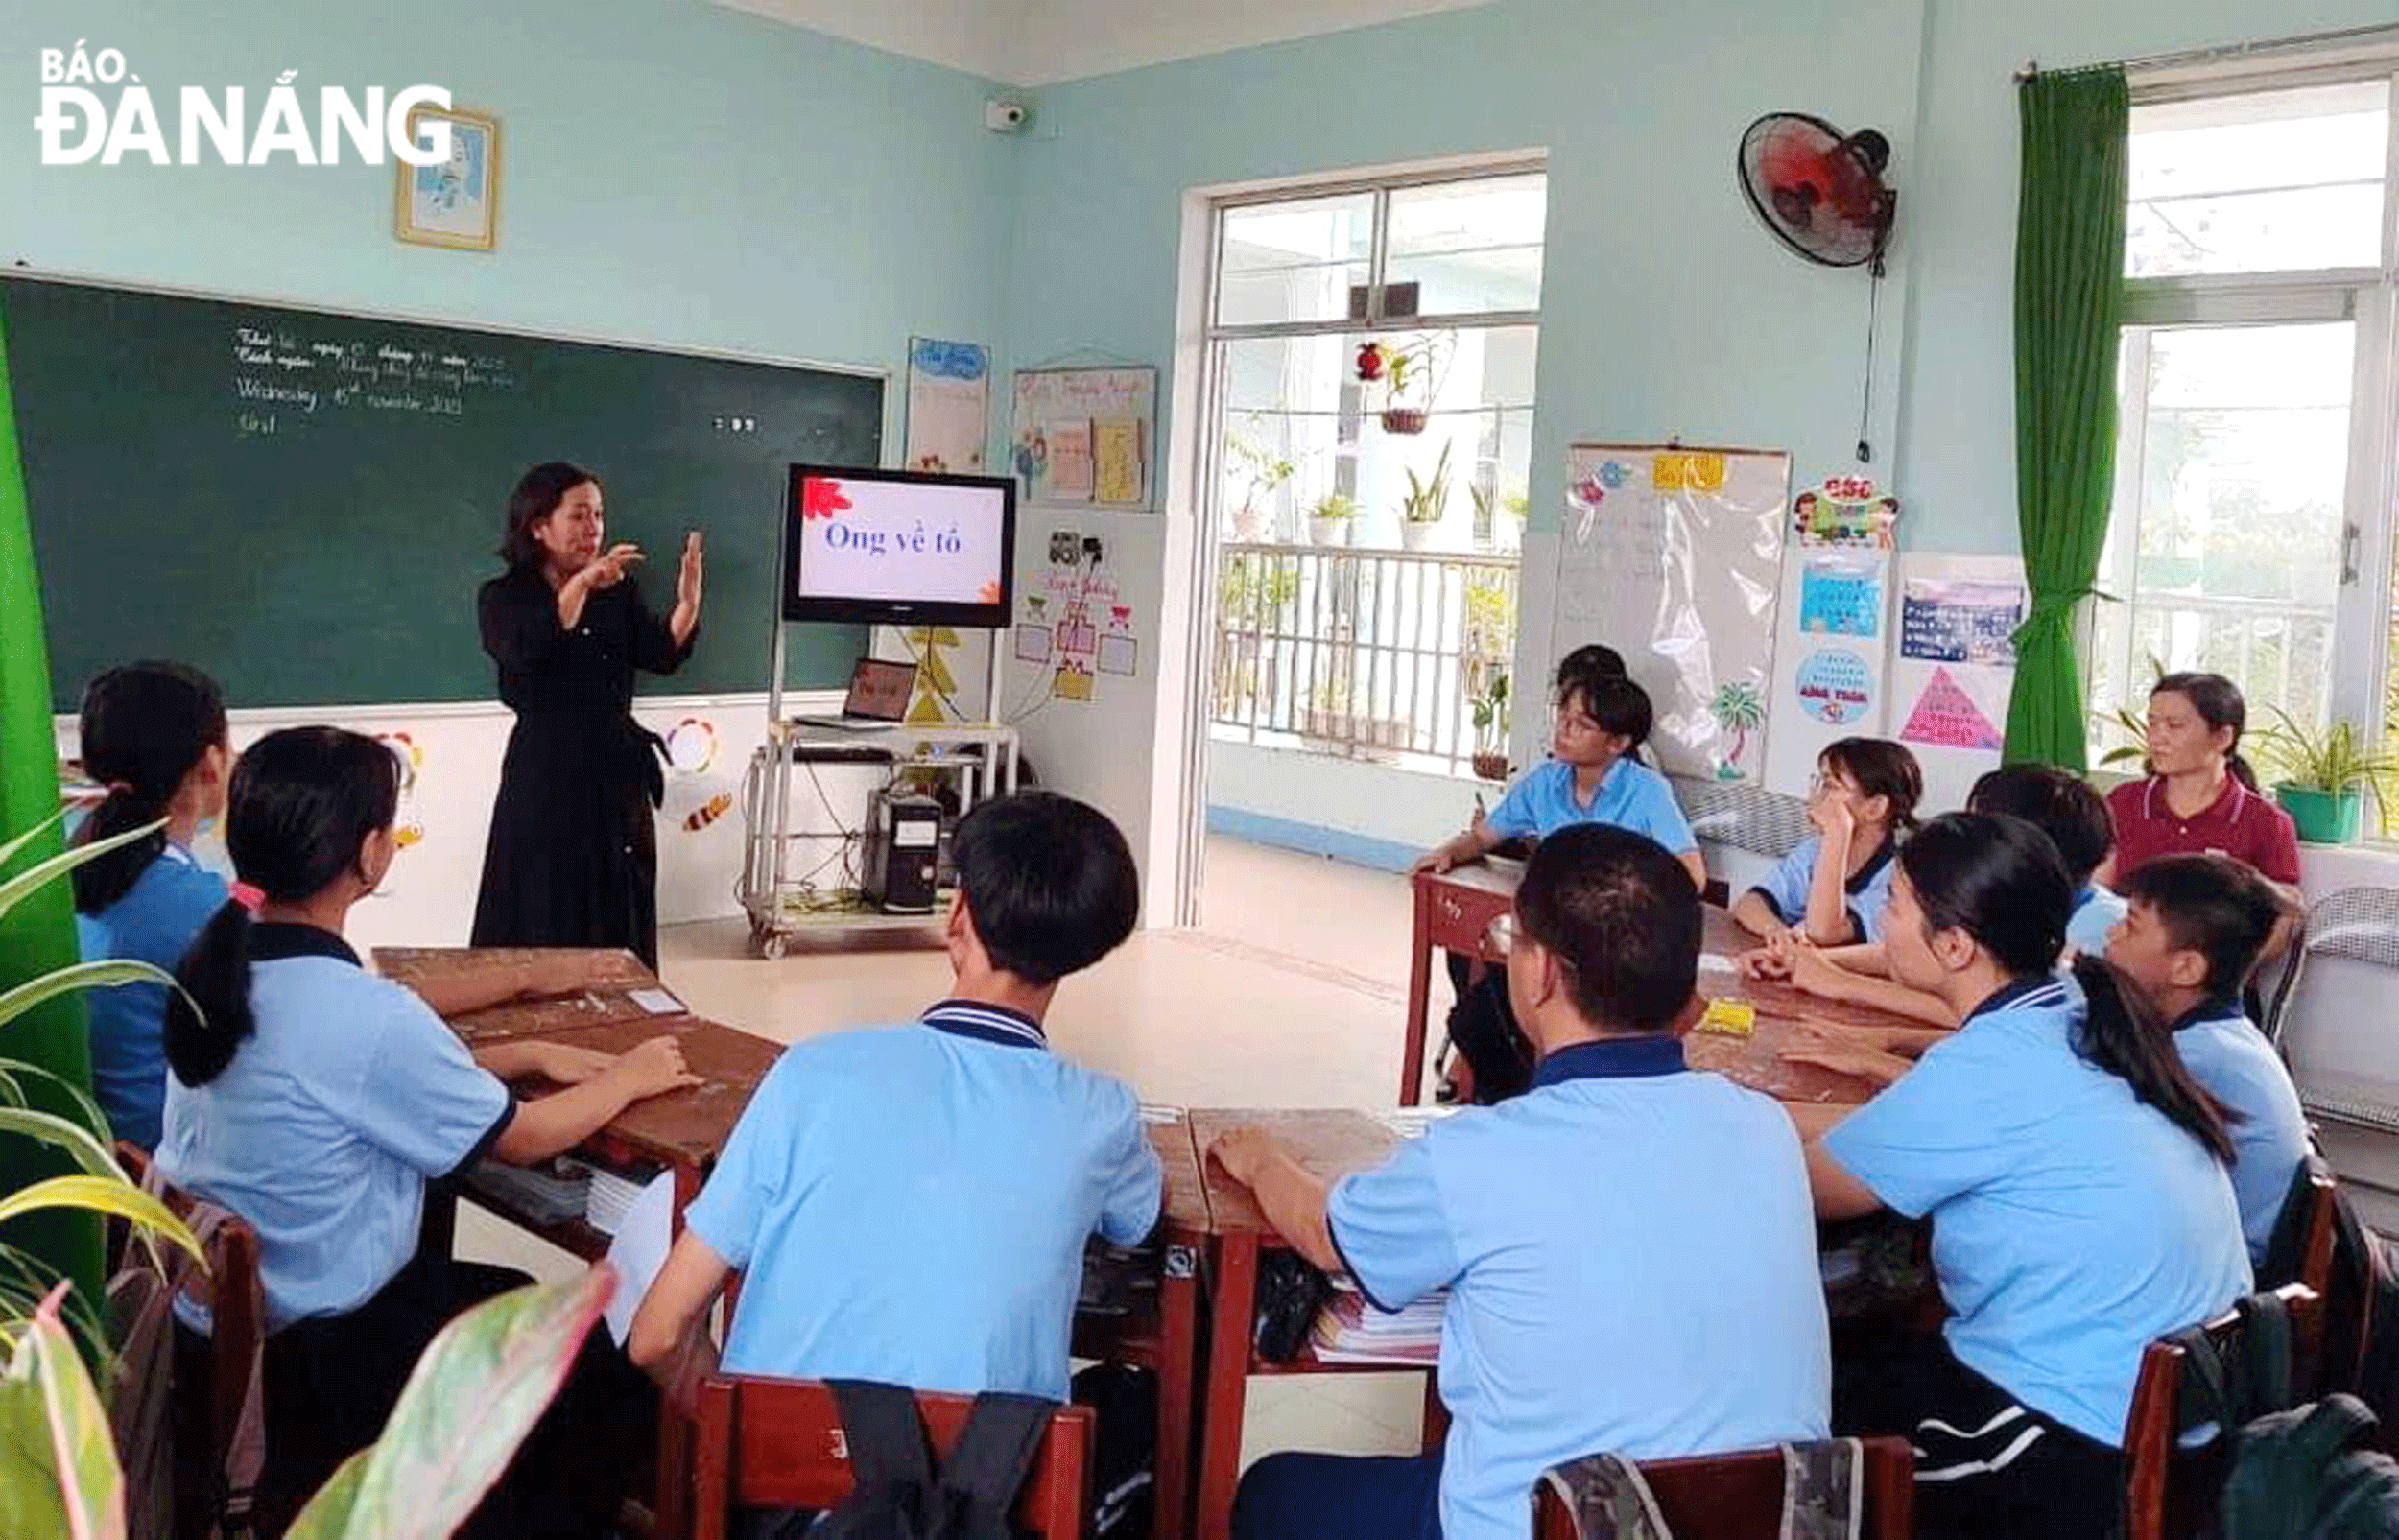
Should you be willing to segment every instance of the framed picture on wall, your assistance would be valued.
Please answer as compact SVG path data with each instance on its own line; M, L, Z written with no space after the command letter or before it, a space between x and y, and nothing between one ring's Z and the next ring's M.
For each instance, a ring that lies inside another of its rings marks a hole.
M500 173L500 125L495 116L428 106L412 108L406 125L409 140L418 144L447 129L448 155L433 164L419 166L401 161L397 168L395 233L402 242L455 249L491 250L496 244Z

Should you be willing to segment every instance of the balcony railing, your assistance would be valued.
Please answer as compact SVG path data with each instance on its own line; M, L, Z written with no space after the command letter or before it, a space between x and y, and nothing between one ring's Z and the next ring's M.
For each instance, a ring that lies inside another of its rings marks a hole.
M1519 569L1515 557L1230 543L1221 546L1211 720L1218 737L1450 773L1468 773L1477 750L1505 751L1506 714L1490 712L1478 727L1474 707L1513 666Z
M2094 675L2091 707L2098 714L2124 704L2138 717L2150 681L2149 659L2157 659L2169 670L2198 670L2221 674L2239 685L2249 702L2251 725L2264 726L2272 721L2268 706L2279 706L2310 727L2322 723L2328 711L2335 619L2333 605L2290 601L2211 597L2171 592L2136 592L2128 610L2100 616L2102 666ZM2095 725L2096 736L2113 747L2116 736ZM2129 677L2119 677L2120 660L2129 656Z

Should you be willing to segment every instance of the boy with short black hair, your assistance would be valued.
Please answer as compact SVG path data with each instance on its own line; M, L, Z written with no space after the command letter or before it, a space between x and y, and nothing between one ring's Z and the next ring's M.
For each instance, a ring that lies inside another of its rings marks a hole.
M628 1352L672 1391L685 1392L718 1365L705 1316L733 1268L747 1275L722 1358L725 1371L816 1379L867 1379L959 1394L996 1390L1067 1399L1069 1337L1088 1235L1129 1245L1150 1233L1161 1209L1162 1171L1128 1086L1052 1054L1041 1027L1060 980L1095 963L1129 936L1138 913L1138 878L1124 836L1097 810L1054 794L1029 792L980 804L961 824L956 839L959 893L946 926L955 990L912 1027L873 1028L802 1041L787 1049L753 1097L633 1321Z
M1392 1310L1448 1287L1438 1387L1453 1419L1445 1456L1372 1460L1284 1454L1254 1466L1240 1491L1233 1529L1245 1539L1530 1540L1532 1484L1549 1465L1604 1451L1639 1459L1700 1455L1823 1437L1829 1417L1829 1347L1811 1199L1798 1136L1773 1101L1686 1066L1674 1025L1693 1001L1702 929L1697 892L1681 864L1651 839L1589 823L1554 833L1534 851L1517 894L1507 987L1540 1056L1531 1091L1500 1106L1462 1110L1400 1148L1382 1167L1325 1185L1267 1134L1240 1129L1214 1144L1210 1155L1254 1193L1276 1232L1320 1268L1348 1271L1369 1302Z
M2170 855L2156 858L2122 879L2128 911L2112 931L2105 956L2141 989L2173 1028L2173 1043L2191 1076L2224 1107L2236 1153L2231 1175L2252 1264L2263 1264L2295 1172L2309 1150L2306 1119L2293 1083L2273 1047L2245 1014L2241 994L2287 908L2280 890L2242 861L2219 855Z

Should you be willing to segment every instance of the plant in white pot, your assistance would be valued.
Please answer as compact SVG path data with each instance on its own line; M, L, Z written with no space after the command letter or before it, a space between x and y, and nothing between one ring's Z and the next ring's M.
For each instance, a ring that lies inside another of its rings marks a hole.
M1260 543L1272 538L1277 492L1295 474L1295 463L1237 429L1226 434L1227 470L1240 481L1242 489L1231 518L1234 540L1244 543Z
M2348 721L2335 722L2319 733L2304 726L2276 706L2277 724L2255 736L2272 773L2275 798L2292 817L2300 840L2317 843L2348 843L2359 838L2366 794L2371 791L2379 803L2385 800L2387 783L2399 772L2399 760L2374 749Z
M1410 489L1400 504L1402 543L1410 552L1428 549L1436 539L1448 502L1451 446L1445 442L1431 477L1420 480L1413 468L1405 470Z
M1355 500L1346 495L1336 492L1321 498L1311 509L1309 519L1309 536L1312 544L1323 548L1349 544L1350 533L1358 508Z

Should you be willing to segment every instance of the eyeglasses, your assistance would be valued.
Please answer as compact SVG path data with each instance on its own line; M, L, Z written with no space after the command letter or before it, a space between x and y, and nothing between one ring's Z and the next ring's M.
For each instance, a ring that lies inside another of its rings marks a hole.
M1837 774L1828 774L1820 770L1812 774L1808 786L1808 795L1813 798L1830 792L1854 792L1856 788Z

